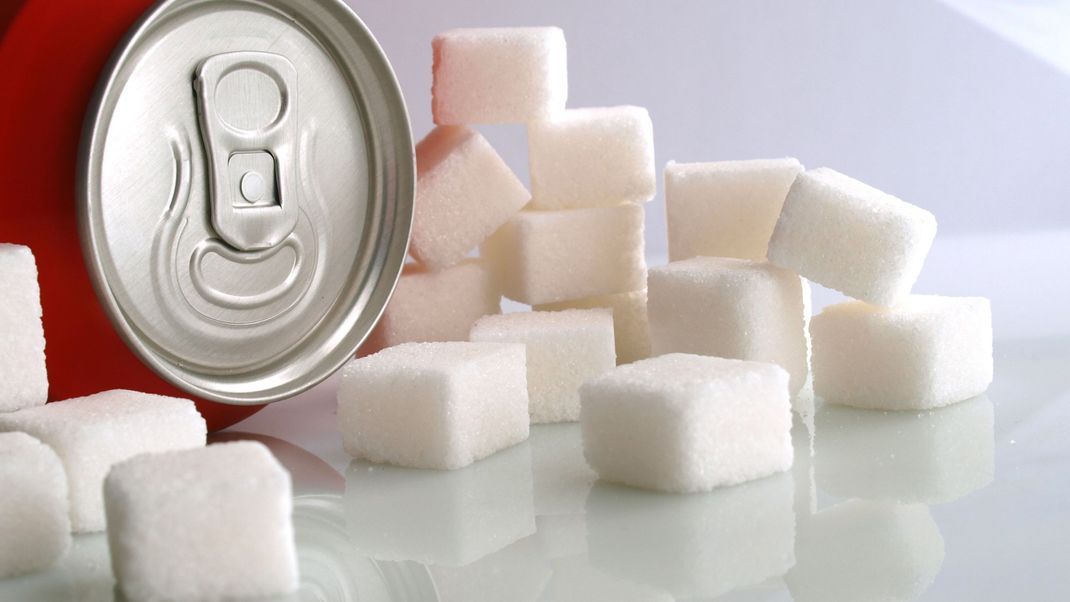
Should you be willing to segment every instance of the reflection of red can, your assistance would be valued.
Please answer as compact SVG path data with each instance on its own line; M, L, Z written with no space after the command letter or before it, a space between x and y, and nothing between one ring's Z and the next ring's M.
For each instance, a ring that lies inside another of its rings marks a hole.
M114 285L85 265L79 228L78 205L79 149L88 108L100 109L97 83L117 46L134 40L128 34L143 14L198 4L198 10L212 10L212 1L167 0L154 7L152 0L110 0L104 3L75 0L28 0L13 14L0 45L0 74L4 88L0 102L0 241L29 245L36 256L40 278L51 399L63 399L118 387L185 397L197 392L198 406L213 431L238 421L263 407L255 403L281 398L273 392L231 395L240 370L208 372L192 386L161 366L165 361L147 351L155 343L166 346L171 342L138 340L140 330L123 321L129 309L105 294ZM389 200L376 195L376 185L354 193L357 199L318 199L316 211L361 201L369 207L367 220L378 217L392 229L370 252L377 271L359 276L371 292L360 295L362 306L347 309L362 319L334 320L356 332L324 335L334 344L355 349L380 312L400 269L409 223L411 219L412 156L407 121L401 127L394 118L395 138L406 143L391 147L388 163L393 170L377 169L391 176ZM334 364L319 366L315 375L305 368L280 390L292 392L309 387L336 366L344 348L331 356ZM201 188L207 189L208 173L193 173L193 210L205 209L197 203ZM198 161L206 152L194 135L193 152ZM180 353L173 362L185 369L192 362ZM143 136L149 145L158 133L147 128ZM217 390L203 384L212 380L228 382ZM309 2L336 10L333 0ZM111 202L114 217L114 199L95 198L98 207ZM120 94L125 91L110 85L107 93ZM317 75L300 72L297 76L314 80ZM191 88L189 111L196 111ZM103 306L93 289L103 290ZM174 77L193 79L193 73L182 73ZM228 249L230 255L240 255L242 249ZM302 203L313 192L301 191ZM388 82L397 88L387 66Z

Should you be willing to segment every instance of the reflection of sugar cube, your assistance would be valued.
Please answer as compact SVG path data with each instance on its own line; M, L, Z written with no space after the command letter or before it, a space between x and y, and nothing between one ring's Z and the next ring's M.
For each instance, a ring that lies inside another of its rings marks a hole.
M375 465L359 461L351 462L347 470L344 500L346 517L353 545L363 553L381 560L413 560L427 564L463 566L501 549L535 532L529 446L521 444L462 469L448 472Z
M846 501L821 511L799 524L797 552L797 561L785 578L793 598L796 602L826 602L832 600L915 600L932 584L941 568L945 553L943 538L927 506L919 504L905 505L854 499Z
M994 476L994 410L992 402L982 396L955 405L926 412L877 412L832 405L824 405L816 414L817 483L822 489L836 496L924 503L928 504L952 501L989 484Z
M597 567L630 580L669 591L678 598L712 598L740 587L756 584L785 573L794 563L795 517L793 507L793 482L790 475L782 474L705 494L675 495L627 489L600 483L593 488L587 502L588 544L592 563Z

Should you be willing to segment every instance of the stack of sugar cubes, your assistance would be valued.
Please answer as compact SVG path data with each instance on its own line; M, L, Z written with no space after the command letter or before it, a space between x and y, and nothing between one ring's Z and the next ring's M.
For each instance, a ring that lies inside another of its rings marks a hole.
M0 244L0 278L7 292L0 310L0 329L7 343L0 357L0 520L0 579L47 569L69 550L73 534L107 531L114 572L126 599L220 599L240 596L285 594L297 588L297 569L291 515L290 475L262 444L250 442L206 446L206 423L190 400L116 389L47 404L48 386L41 301L34 255L26 246Z
M580 414L580 386L590 378L649 355L646 309L643 204L656 194L652 122L645 109L629 106L565 109L568 84L564 33L556 27L467 29L447 31L433 39L433 115L436 126L416 147L418 178L410 252L412 258L364 353L379 351L346 367L339 396L339 423L347 451L356 458L422 468L459 468L528 437L530 423L577 421ZM527 127L531 194L482 135L470 126L484 124L521 124ZM535 311L500 314L502 295Z
M787 469L792 464L789 397L800 395L812 366L814 393L827 402L887 410L936 408L981 394L991 383L993 370L991 313L987 299L910 295L936 233L936 219L926 211L825 167L806 172L796 159L784 159L667 165L665 177L671 263L650 269L648 310L653 359L623 367L583 386L583 432L587 458L602 478L639 486L674 491L706 490ZM810 321L809 285L801 276L858 299L829 307Z

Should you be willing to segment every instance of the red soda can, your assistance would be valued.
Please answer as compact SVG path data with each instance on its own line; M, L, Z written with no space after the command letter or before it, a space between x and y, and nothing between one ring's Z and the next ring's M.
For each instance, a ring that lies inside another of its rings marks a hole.
M238 421L270 402L290 397L320 382L350 358L379 318L404 262L411 222L415 172L411 134L403 99L386 57L364 25L340 0L188 0L83 2L79 0L28 0L0 15L7 22L0 45L0 141L0 241L28 245L36 255L41 289L50 399L67 399L117 387L194 398L213 431Z

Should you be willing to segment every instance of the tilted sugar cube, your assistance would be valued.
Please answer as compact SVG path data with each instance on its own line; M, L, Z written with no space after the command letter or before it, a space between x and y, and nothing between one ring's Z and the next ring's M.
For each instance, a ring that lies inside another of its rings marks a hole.
M434 122L440 125L522 123L545 119L564 109L568 91L566 42L563 31L556 27L517 27L513 28L475 28L450 30L437 35L432 42L434 55L433 70L432 107Z
M664 171L669 253L669 261L677 261L697 256L735 257L763 261L766 257L768 244L791 184L803 168L796 158L784 158L700 163L681 163L669 162Z
M574 421L579 417L579 387L587 380L604 373L615 366L615 348L613 336L613 320L610 312L602 309L553 311L551 312L522 312L483 317L475 323L470 334L470 340L480 342L521 343L526 344L529 409L532 422L538 423Z
M825 403L816 414L815 429L820 435L815 438L817 482L823 491L841 498L858 498L932 504L954 501L991 483L994 475L994 406L984 395L958 404L928 412L877 412Z
M768 255L769 260L806 278L854 298L878 305L890 306L909 293L921 270L937 230L936 218L927 211L828 168L820 168L800 173L789 191L769 244Z
M71 541L66 478L62 464L53 450L31 436L20 432L0 433L0 579L44 569L56 562L70 547Z
M653 132L652 122L646 109L632 106L569 109L549 119L528 125L529 166L533 197L531 208L536 209L558 209L605 206L649 201L656 193Z
M431 565L464 566L493 554L535 532L532 492L531 454L528 444L522 443L457 471L417 470L378 465L356 460L350 463L346 472L344 512L352 546L362 554L381 560L418 562Z
M801 389L808 373L804 292L800 277L791 272L768 263L732 258L697 257L650 269L648 276L648 306L653 355L677 352L777 363L791 375L790 389L793 395Z
M441 269L459 262L527 203L531 197L524 186L482 135L464 126L437 127L416 146L418 176L410 248L411 255L430 269Z
M706 491L722 485L732 485L786 470L792 465L793 451L791 437L792 416L788 391L788 374L777 365L686 354L668 354L622 366L581 386L581 426L586 460L602 479L639 487L676 492Z
M993 338L991 308L988 299L976 297L950 297L911 295L892 308L881 308L855 301L830 306L813 318L810 328L813 339L814 394L828 402L865 408L895 410L935 408L971 398L985 391L993 380Z
M796 538L796 563L784 577L793 600L800 602L824 602L835 600L917 600L933 582L941 569L945 554L944 540L927 506L920 504L901 504L852 499L823 510L806 521L800 522Z
M45 356L45 340L41 317L42 311L35 259L30 249L22 245L0 244L0 278L3 282L6 297L0 305L0 332L4 332L4 344L0 350L0 380L3 384L0 394L0 412L9 412L29 407L42 405L46 402L48 391Z
M636 291L597 296L548 304L535 305L532 309L536 311L559 311L567 309L582 309L607 308L612 310L613 316L617 363L623 364L650 357L650 343L647 310L647 292L645 288Z
M190 400L123 390L112 390L84 397L57 402L0 416L0 431L23 431L39 439L56 451L64 466L68 482L71 525L75 532L99 531L105 529L105 520L102 484L109 469L116 463L144 452L155 452L203 446L206 441L206 423Z
M350 362L344 369L338 396L338 421L346 453L355 458L416 468L457 469L527 439L529 432L527 387L524 344L440 342L402 344Z
M596 483L587 499L587 545L592 563L595 567L638 583L667 590L678 599L712 599L736 589L761 583L784 574L794 564L795 518L793 507L793 482L790 474L779 474L770 477L704 494L670 496L657 492L628 489L605 483Z
M292 488L290 475L263 444L249 441L212 444L201 448L139 455L114 466L103 483L108 520L108 535L113 567L122 593L130 600L217 600L291 593L298 587L298 571L292 515Z
M517 214L488 239L482 248L482 255L492 262L501 280L505 296L522 303L537 305L601 295L635 291L644 288L646 271L643 235L644 212L641 206L630 204L612 207L549 211L524 211Z
M414 263L406 265L390 300L368 342L361 350L376 350L408 342L465 341L473 323L484 315L500 313L501 291L494 272L482 260L468 259L454 266L434 272Z

